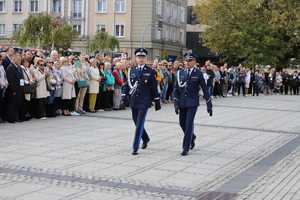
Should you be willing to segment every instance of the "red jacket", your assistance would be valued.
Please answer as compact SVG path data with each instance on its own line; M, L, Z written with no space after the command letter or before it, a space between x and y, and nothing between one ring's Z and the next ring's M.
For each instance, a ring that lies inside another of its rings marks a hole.
M118 70L114 70L112 74L114 76L116 85L121 86L123 85L124 81L124 80L119 77L119 71Z

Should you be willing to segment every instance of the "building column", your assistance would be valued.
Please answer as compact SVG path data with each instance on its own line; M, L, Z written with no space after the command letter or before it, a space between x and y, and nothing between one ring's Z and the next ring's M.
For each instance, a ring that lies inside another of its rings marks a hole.
M62 0L61 3L61 17L64 18L65 16L64 11L65 13L65 0Z
M85 7L85 17L84 21L85 25L85 32L84 36L88 37L86 36L88 36L89 22L89 0L86 0Z

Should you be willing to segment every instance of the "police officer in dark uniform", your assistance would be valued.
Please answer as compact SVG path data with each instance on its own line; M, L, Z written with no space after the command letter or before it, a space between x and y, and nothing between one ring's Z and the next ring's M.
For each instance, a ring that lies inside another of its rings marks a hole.
M175 110L176 114L179 114L179 119L180 125L184 133L183 144L183 150L181 154L183 156L188 155L189 150L194 148L196 136L194 134L194 120L199 104L199 91L201 86L207 106L207 111L211 117L212 115L212 104L211 100L205 80L201 71L197 68L196 63L196 59L195 55L191 53L188 53L185 55L186 65L185 69L182 69L177 72L177 79L173 94L174 94L175 105Z
M143 48L140 48L135 50L136 60L137 66L131 68L128 72L128 79L125 85L122 90L123 101L128 103L131 108L132 112L132 117L136 127L134 140L133 145L133 150L132 155L137 155L138 153L141 137L143 140L143 144L142 148L145 149L150 139L144 128L145 119L148 110L151 106L153 101L155 102L155 110L157 111L161 109L160 100L157 88L157 82L155 78L155 71L145 64L146 62L147 50Z

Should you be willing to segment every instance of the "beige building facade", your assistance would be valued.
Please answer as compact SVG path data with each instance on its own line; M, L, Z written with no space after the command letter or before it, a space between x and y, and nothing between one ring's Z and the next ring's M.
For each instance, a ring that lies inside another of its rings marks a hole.
M104 31L118 38L120 42L120 47L119 51L126 52L132 57L134 49L142 46L148 49L150 58L158 57L181 56L185 49L186 43L186 30L187 0L0 0L0 44L5 42L9 38L21 27L24 20L31 14L47 13L67 20L80 35L79 39L73 43L72 49L77 50L84 50L87 44L88 39L93 37L99 31Z

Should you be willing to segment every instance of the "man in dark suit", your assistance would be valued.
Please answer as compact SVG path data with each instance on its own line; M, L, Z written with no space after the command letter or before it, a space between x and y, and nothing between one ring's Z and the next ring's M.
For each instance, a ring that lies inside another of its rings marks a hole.
M177 72L177 79L173 94L174 94L175 105L175 111L179 116L180 125L184 133L183 144L183 150L181 154L183 156L188 155L189 150L194 148L196 136L194 134L194 120L199 104L199 95L200 87L202 88L204 96L207 106L207 111L211 117L212 115L212 104L211 100L205 80L201 71L197 68L196 63L196 59L195 55L191 53L187 53L185 56L186 62L186 68L182 69Z
M6 52L6 56L3 60L3 63L2 64L5 70L7 70L8 66L11 64L13 55L15 54L15 52L14 48L11 47L7 49Z
M159 96L157 88L157 82L155 78L155 71L145 64L146 60L147 53L146 49L140 48L135 51L137 65L129 70L127 83L125 85L122 90L123 101L128 101L132 111L132 117L136 127L134 140L133 145L133 150L132 155L137 155L138 153L141 137L143 140L143 150L147 147L148 142L150 141L149 137L144 128L145 119L147 114L148 109L151 107L153 100L155 103L155 109L156 111L161 109Z
M20 115L24 100L24 87L25 83L21 66L21 55L17 53L12 57L12 59L11 63L8 66L6 71L8 83L9 84L7 90L7 98L6 115L7 119L6 120L11 123L14 123L20 120Z

